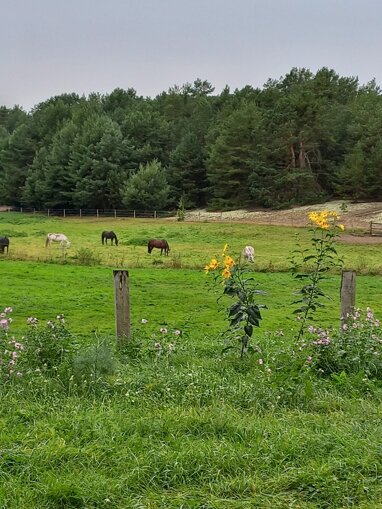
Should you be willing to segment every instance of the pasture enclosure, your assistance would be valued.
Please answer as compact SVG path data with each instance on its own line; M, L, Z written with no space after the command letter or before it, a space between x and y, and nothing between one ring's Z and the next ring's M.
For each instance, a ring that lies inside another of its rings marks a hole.
M0 215L0 234L11 237L10 252L0 255L0 307L13 306L11 332L18 341L34 335L25 318L36 317L42 330L48 330L39 347L50 338L57 344L56 328L45 323L63 315L76 351L67 375L53 364L49 371L30 369L0 385L0 506L9 509L103 508L186 509L283 509L287 507L305 509L381 508L382 492L380 480L382 474L381 441L382 382L362 372L315 375L304 352L300 353L293 341L297 325L293 304L296 282L287 268L297 232L302 244L309 239L305 229L234 224L184 223L161 221L57 218L7 214ZM239 255L244 246L253 245L257 251L252 274L265 294L261 296L263 318L253 337L254 352L240 360L235 350L222 353L227 341L225 310L228 300L215 301L222 292L210 285L203 270L204 264L228 242L232 253ZM346 266L357 271L356 307L372 307L376 317L382 317L382 287L380 245L338 244L338 251L345 259ZM115 349L115 274L128 272L130 281L131 339L125 348ZM316 313L315 326L340 328L340 273L335 273L325 281L326 307ZM44 247L44 237L50 231L64 231L72 242L70 248ZM147 255L148 238L167 238L171 246L170 256ZM112 230L118 235L119 245L101 245L101 231ZM101 362L108 372L97 369Z
M219 253L223 245L228 243L232 254L239 256L245 245L253 245L256 251L254 270L272 272L290 270L289 258L296 245L296 234L300 237L301 243L308 242L308 231L304 228L296 228L235 223L191 223L166 220L149 221L144 219L102 218L49 218L45 216L10 213L0 213L0 234L10 238L11 246L7 259L75 264L86 263L100 264L115 268L146 268L153 267L201 269L212 255ZM338 244L339 254L344 257L345 268L353 269L359 274L382 274L382 259L380 255L382 243L369 245L359 244L348 235L347 242ZM52 231L59 231L67 234L71 241L71 247L64 251L57 246L49 250L44 247L45 236ZM147 256L147 243L150 238L165 238L171 246L170 256L166 259L154 251L152 256ZM102 246L101 235L102 230L112 230L118 235L119 246Z

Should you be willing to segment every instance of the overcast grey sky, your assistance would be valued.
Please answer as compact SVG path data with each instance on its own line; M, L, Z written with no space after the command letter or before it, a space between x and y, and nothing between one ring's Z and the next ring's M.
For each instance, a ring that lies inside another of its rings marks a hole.
M154 96L172 86L192 82L198 77L210 81L218 94L228 84L232 90L248 85L261 87L269 77L278 79L294 67L305 67L315 72L323 66L335 69L340 76L358 76L360 83L366 83L374 78L382 86L381 52L382 48L382 0L19 0L0 0L0 29L0 105L12 106L16 103L28 110L36 104L54 95L69 92L87 95L91 92L109 93L115 88L134 88L140 96Z

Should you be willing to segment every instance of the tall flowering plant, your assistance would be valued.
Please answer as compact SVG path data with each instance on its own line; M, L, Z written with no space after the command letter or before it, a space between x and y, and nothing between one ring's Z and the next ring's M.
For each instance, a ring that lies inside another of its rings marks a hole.
M13 311L13 307L5 307L1 313L0 311L0 380L4 381L15 376L20 377L22 373L19 366L20 361L24 348L23 344L16 340L14 336L10 334L10 329L12 321L11 315Z
M260 309L267 307L256 302L258 294L266 293L258 289L254 278L250 276L248 267L241 263L240 259L236 260L229 255L228 250L228 245L225 244L221 257L213 257L205 267L205 273L213 275L215 283L218 283L223 289L222 295L227 295L234 301L226 310L230 328L234 335L238 333L241 349L241 357L248 351L249 343L253 333L254 327L259 327L261 318Z
M338 255L336 248L336 242L340 234L344 229L343 225L339 223L340 216L335 212L326 210L319 212L312 212L307 216L310 222L311 242L311 247L304 250L298 242L297 249L293 252L292 261L292 272L296 279L304 283L301 289L296 292L298 298L293 302L299 306L294 312L298 315L300 322L297 339L302 338L306 327L307 321L312 319L315 312L318 308L324 307L322 300L327 297L321 286L322 281L327 278L327 274L333 269L342 265L342 260Z

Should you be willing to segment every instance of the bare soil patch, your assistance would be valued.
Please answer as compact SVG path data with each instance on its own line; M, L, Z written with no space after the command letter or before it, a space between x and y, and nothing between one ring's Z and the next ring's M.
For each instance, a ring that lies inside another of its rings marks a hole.
M340 216L342 222L347 230L356 231L360 236L350 235L343 235L342 238L346 243L345 237L349 242L370 243L382 243L382 237L373 237L369 235L370 222L382 222L382 202L356 203L352 203L349 201L338 200L315 205L297 207L286 210L242 210L219 212L209 212L203 209L186 213L186 220L205 221L234 221L249 222L257 224L265 224L291 226L306 226L308 222L307 216L309 212L314 211L327 210L336 211Z

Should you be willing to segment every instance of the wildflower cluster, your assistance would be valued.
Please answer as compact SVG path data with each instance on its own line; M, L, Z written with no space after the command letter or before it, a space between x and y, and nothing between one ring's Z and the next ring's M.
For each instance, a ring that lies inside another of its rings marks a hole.
M291 261L292 267L292 272L296 280L306 282L301 289L295 292L298 297L293 304L298 304L298 308L294 311L298 316L300 323L298 335L298 341L303 336L306 326L307 321L313 318L314 312L319 308L324 306L322 300L327 297L320 285L322 281L328 277L328 273L334 269L342 265L342 261L337 254L336 245L337 238L344 227L343 225L338 223L340 217L336 212L328 211L312 212L307 215L310 221L311 243L311 249L304 249L297 241L297 248L293 253Z
M72 336L65 326L65 317L60 313L55 319L40 324L39 320L32 316L27 319L27 323L30 327L29 332L26 336L26 353L29 369L34 370L57 373L64 370L70 365L72 354L79 348Z
M5 380L15 376L19 377L22 376L22 372L19 367L20 361L24 348L23 344L17 341L14 336L10 336L9 332L12 321L12 317L9 315L13 312L13 308L9 307L5 307L3 311L0 314L0 379Z
M327 230L331 228L337 228L342 231L344 230L344 225L338 223L340 217L337 212L333 211L327 211L325 210L320 212L312 212L308 214L308 218L313 225L324 230Z
M261 316L260 309L266 306L257 303L255 299L257 294L265 294L256 288L256 284L254 278L250 276L248 267L240 263L240 259L236 261L228 252L228 245L225 244L220 261L217 257L213 257L209 263L204 269L206 274L213 273L215 282L219 282L223 287L223 294L235 299L234 303L227 307L226 311L232 337L238 338L241 346L241 356L248 351L249 343L253 333L253 328L260 325ZM217 299L219 301L222 296Z
M339 329L324 329L308 326L309 339L300 345L300 350L306 351L306 363L312 365L318 371L323 374L339 373L344 372L348 374L361 372L370 377L382 378L382 333L379 320L374 317L373 311L369 308L364 311L358 308L346 317Z
M178 329L170 330L166 327L159 327L159 333L155 331L151 333L150 338L151 348L153 348L158 358L164 355L168 356L174 353L177 345L175 340L182 336L182 331ZM141 324L146 325L148 324L148 320L144 318L141 320Z
M227 253L228 248L228 244L225 244L220 262L216 257L212 258L208 265L206 265L204 269L207 274L212 271L219 271L220 276L224 279L231 277L232 270L236 263L234 259L229 255Z

